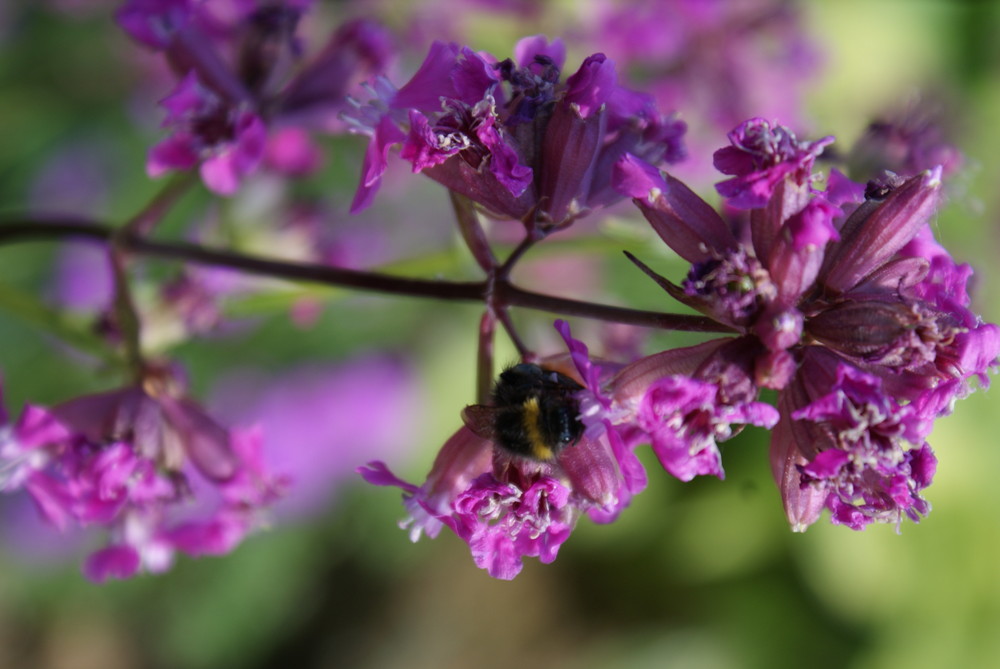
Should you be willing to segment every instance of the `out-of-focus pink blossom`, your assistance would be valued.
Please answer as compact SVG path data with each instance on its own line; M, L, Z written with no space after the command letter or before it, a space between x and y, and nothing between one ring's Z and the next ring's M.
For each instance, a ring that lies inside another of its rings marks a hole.
M149 372L141 385L70 400L50 410L28 405L17 422L6 425L6 415L0 415L0 492L27 491L44 519L56 527L100 527L107 533L106 545L87 556L83 571L92 581L131 577L141 570L160 572L170 567L177 551L192 555L229 553L258 523L260 511L278 498L286 482L270 474L261 461L259 432L227 431L176 388L176 378L165 372Z
M277 514L290 518L321 512L331 503L341 482L352 474L357 466L373 458L398 458L404 455L413 435L419 434L423 413L414 371L400 360L382 356L368 356L338 365L327 364L304 367L278 376L248 371L234 374L216 385L213 403L219 415L234 423L257 422L263 430L267 465L290 476L295 484L274 509Z

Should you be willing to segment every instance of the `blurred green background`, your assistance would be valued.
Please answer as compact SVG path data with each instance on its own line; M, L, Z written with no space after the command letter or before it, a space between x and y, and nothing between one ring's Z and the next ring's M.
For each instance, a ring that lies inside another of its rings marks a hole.
M941 463L927 495L935 509L920 525L878 526L859 533L822 521L800 536L789 531L768 469L766 435L751 428L723 447L727 479L679 483L646 458L651 484L613 526L581 523L552 566L530 560L514 582L494 581L474 566L463 543L449 535L412 545L395 524L403 514L396 492L340 480L324 514L254 535L227 558L182 559L165 575L95 586L83 580L78 566L83 550L34 559L11 547L18 531L0 530L0 667L102 668L149 667L254 667L465 668L522 667L873 668L1000 667L1000 488L992 479L1000 473L996 389L975 394L937 424L931 438ZM870 120L919 94L945 111L948 130L968 159L935 226L953 256L976 267L978 308L988 321L1000 318L1000 190L1000 2L859 1L800 3L809 30L824 52L824 66L806 89L811 137L832 134L847 148ZM141 167L156 124L137 128L128 105L135 75L117 66L130 47L109 23L106 6L71 14L47 11L46 3L15 3L3 6L0 26L0 212L23 211L41 168L71 147L99 147L108 194L102 210L109 220L122 220L157 191ZM246 361L276 373L291 362L344 360L379 349L407 355L416 367L427 416L392 464L407 478L419 480L472 394L477 308L336 294L314 328L302 330L277 313L251 333L233 339L184 344L173 353L189 367L195 396L209 391L216 376ZM55 250L49 245L0 248L0 359L6 406L15 414L25 401L47 404L118 383L117 377L78 365L16 305L43 286ZM304 187L342 201L353 191L360 139L332 140L337 153L321 179ZM606 253L605 266L614 277L604 301L653 308L663 297L617 258L619 245ZM477 45L504 54L514 37L540 30L514 23L487 33ZM470 261L459 250L436 257L428 272L475 276ZM182 234L186 217L210 200L203 194L189 197L162 234ZM544 317L523 316L532 337L546 328ZM422 184L413 198L446 198L431 184Z

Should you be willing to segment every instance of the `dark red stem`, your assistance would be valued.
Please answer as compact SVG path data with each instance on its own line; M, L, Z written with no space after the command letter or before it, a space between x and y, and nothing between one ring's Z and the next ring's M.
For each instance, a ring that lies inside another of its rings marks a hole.
M397 295L459 301L483 302L488 300L498 307L519 307L559 314L678 331L734 333L733 329L702 316L674 314L639 310L574 300L532 292L517 287L504 278L495 280L489 296L487 281L463 282L399 277L381 273L347 269L318 264L273 260L205 247L181 241L156 241L126 233L111 227L73 218L0 218L0 245L26 241L46 241L64 239L89 239L108 243L114 235L118 247L140 255L230 268L250 273L291 280Z

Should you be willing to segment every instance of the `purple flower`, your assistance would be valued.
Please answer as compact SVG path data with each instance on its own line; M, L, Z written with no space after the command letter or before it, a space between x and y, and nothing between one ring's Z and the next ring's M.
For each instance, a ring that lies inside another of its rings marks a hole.
M233 450L229 433L194 403L180 394L175 377L164 371L148 374L142 385L130 386L107 392L75 398L53 408L53 414L63 423L92 442L124 441L145 457L162 461L169 466L178 466L184 462L191 462L206 478L221 482L231 477L239 466L239 460Z
M802 119L801 95L820 67L822 58L817 40L810 33L801 6L779 0L756 0L736 2L721 0L630 0L626 2L589 2L584 10L574 4L507 2L494 3L505 7L504 21L520 9L526 25L558 25L563 36L571 38L577 51L586 54L600 52L615 62L621 84L649 93L660 109L682 109L688 128L684 143L698 148L676 169L688 177L697 176L699 183L711 177L711 162L702 157L713 146L720 131L725 132L752 115L782 119L796 126ZM461 13L451 12L444 1L424 1L407 16L408 34L422 45L429 38L461 41L473 25L485 25L495 14L484 17L474 5ZM516 63L530 62L515 51ZM524 16L523 5L529 6L530 16Z
M718 385L682 375L662 377L648 388L638 409L638 424L647 435L657 456L666 470L682 481L689 481L697 475L713 475L724 479L720 455L717 444L735 435L733 424L750 424L772 428L778 419L777 411L770 405L758 402L725 403Z
M522 569L522 557L538 557L542 563L550 563L556 558L559 547L569 537L576 520L576 510L569 504L570 490L556 479L548 476L527 479L519 484L500 482L491 474L484 474L453 501L455 513L443 518L444 522L461 538L468 543L475 563L479 567L487 570L492 577L507 580L514 578Z
M71 481L78 498L89 512L79 514L78 520L85 524L98 524L108 528L109 544L89 556L84 565L84 573L91 581L102 582L108 578L129 578L142 569L155 573L169 569L177 551L195 557L206 555L224 555L234 550L246 535L260 524L259 512L279 498L284 482L266 472L260 464L260 432L231 432L231 444L240 464L228 480L208 483L192 470L163 469L163 464L140 455L134 447L124 443L113 446L114 463L101 462L112 457L105 453L84 461L84 467ZM184 512L182 505L193 494L197 495L199 513ZM122 469L131 474L127 480L122 475Z
M675 179L628 155L617 163L614 183L621 193L631 196L663 240L694 265L679 287L635 259L636 264L673 297L741 333L737 339L702 350L690 361L668 351L627 366L611 384L620 405L633 406L655 387L661 396L655 409L636 410L636 419L668 468L685 476L721 472L717 452L697 432L718 418L711 390L691 380L717 382L724 406L743 407L745 421L773 428L771 462L791 526L800 531L816 520L824 507L831 509L835 521L858 529L869 522L919 517L929 509L917 493L929 484L933 457L923 441L935 418L950 411L954 401L970 393L975 379L986 385L986 372L996 367L1000 348L1000 328L984 322L968 309L968 267L956 264L934 240L927 223L941 200L940 168L905 179L890 177L863 188L834 173L825 192L815 192L811 185L811 163L830 139L801 144L787 130L752 119L732 134L733 146L717 153L717 163L735 177L719 188L739 205L753 207L747 229L734 231L700 198ZM879 478L859 464L862 445L842 444L832 451L830 404L835 396L852 416L875 412L847 430L883 430L900 423L914 450L883 449L901 469L892 470L882 461ZM752 402L761 386L779 391L777 412ZM657 438L655 423L677 429ZM862 492L862 479L875 487Z
M342 481L353 473L358 465L372 458L398 457L407 435L417 430L422 413L413 371L402 362L385 356L371 356L336 365L311 365L274 378L273 374L245 371L226 378L214 389L212 405L216 414L235 424L244 424L252 419L262 427L268 467L290 477L295 484L274 507L274 515L282 520L314 515L328 508Z
M71 432L46 409L29 405L25 407L19 420L11 425L0 401L0 492L12 492L22 488L28 491L42 515L57 528L65 527L68 519L64 510L66 499L58 483L45 471L62 454Z
M685 296L684 302L710 313L717 321L745 326L756 319L763 305L771 304L777 296L777 286L761 262L742 247L695 264L681 285Z
M821 436L812 446L818 452L805 464L797 466L801 473L801 487L817 487L831 513L832 522L860 530L872 522L893 522L898 526L904 515L916 522L931 509L919 493L930 484L936 467L936 458L922 438L927 429L918 414L908 406L901 406L883 390L880 380L844 363L838 363L835 380L828 392L792 413L791 418L796 421L814 423L813 432ZM817 360L810 355L804 366L803 383L809 396L813 392L807 379L812 365L831 364L832 360ZM822 376L829 372L825 370L817 373Z
M302 46L294 35L300 19L312 3L308 0L272 4L240 1L225 11L217 4L178 0L131 0L117 14L119 24L139 43L162 53L180 80L174 92L160 103L169 111L165 124L173 133L151 150L146 169L153 178L171 170L187 170L198 166L205 185L219 195L233 195L244 179L258 169L266 152L269 156L268 166L290 176L300 176L314 171L320 162L316 149L304 135L306 127L336 132L344 130L337 118L347 102L347 93L359 80L384 68L390 58L391 40L387 32L375 23L362 20L348 22L332 35L326 47L311 61L298 67L302 60Z
M87 557L83 572L93 581L129 577L144 569L155 573L169 568L176 551L194 555L229 553L256 524L260 510L274 502L285 483L268 472L261 463L259 432L228 432L177 391L170 376L149 374L142 386L78 398L48 410L28 406L15 426L0 426L0 491L26 490L46 520L60 529L73 525L102 527L108 534L108 544ZM196 500L199 508L190 509L190 501Z
M581 513L596 510L598 520L611 513L618 500L609 486L589 490L599 479L618 478L610 445L605 441L594 441L584 437L576 444L567 448L567 465L543 463L512 457L494 448L492 443L463 426L442 448L424 484L419 486L405 482L391 473L384 463L376 461L358 469L368 483L401 487L409 516L400 526L408 529L414 542L424 532L433 539L444 525L469 544L475 563L496 578L511 579L521 570L523 557L540 557L543 562L552 562L560 546L568 537Z
M684 157L680 141L684 128L681 122L659 115L650 98L618 86L614 64L602 54L591 55L564 83L560 83L564 46L537 36L523 39L514 49L519 61L498 59L455 44L435 43L414 78L398 90L383 79L376 100L358 112L355 119L358 128L372 137L352 211L369 206L384 172L389 148L401 143L401 156L412 163L414 172L422 172L456 192L469 197L497 218L521 220L532 230L544 231L567 225L591 209L612 203L621 197L609 186L614 161L628 150L653 163L674 162Z
M383 462L375 461L357 470L370 484L400 487L409 516L401 524L415 541L424 533L433 538L446 526L469 545L475 563L496 578L511 579L521 571L524 557L538 557L544 564L552 561L584 512L595 522L610 522L647 483L640 462L606 416L586 429L575 443L565 446L552 461L539 461L517 456L464 426L445 443L423 485L418 486L396 477ZM560 323L559 327L570 346L570 356L555 356L542 363L585 384L580 394L581 407L590 401L602 406L606 399L600 389L600 371L588 358L585 345L571 338L567 325Z
M633 443L649 443L667 471L683 481L688 481L698 475L724 476L718 444L732 437L741 429L733 426L750 424L771 428L777 421L779 413L770 405L754 400L758 390L753 377L752 354L760 345L748 338L712 340L696 346L669 350L642 358L622 368L608 383L608 391L614 402L617 429Z
M716 185L719 193L728 199L730 205L739 209L752 209L762 207L771 197L779 183L788 183L800 188L809 187L813 162L833 140L832 135L813 142L799 141L787 127L757 117L745 122L728 134L732 145L714 152L714 166L720 171L735 176Z
M264 155L267 133L263 120L246 106L229 104L200 84L195 73L191 71L178 85L174 92L160 103L169 111L164 125L173 128L173 134L152 148L147 163L147 171L152 178L173 170L188 170L200 164L200 173L207 188L220 195L232 195L237 191L243 179L256 170Z

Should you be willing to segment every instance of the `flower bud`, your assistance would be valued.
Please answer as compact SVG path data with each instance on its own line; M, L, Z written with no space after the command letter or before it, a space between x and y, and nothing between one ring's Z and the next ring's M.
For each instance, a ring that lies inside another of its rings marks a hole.
M886 262L921 230L935 211L941 196L940 167L913 177L887 195L885 200L873 207L871 199L860 207L845 223L841 231L841 242L833 248L824 264L823 283L834 292L846 292Z

